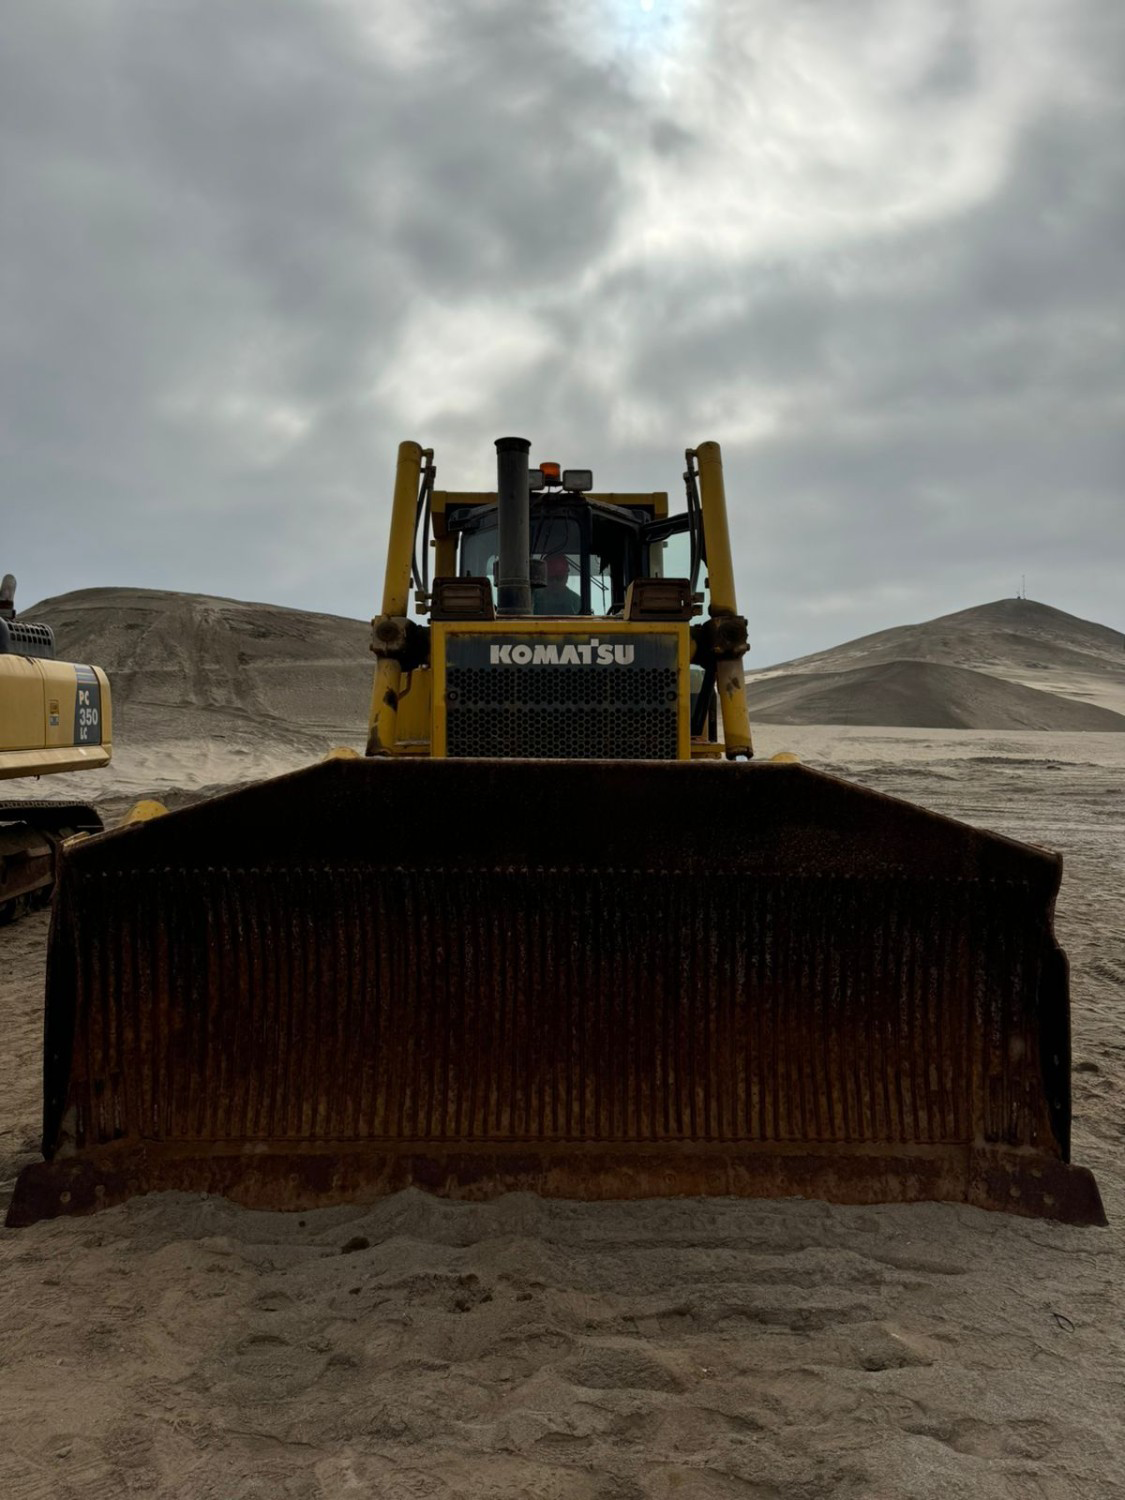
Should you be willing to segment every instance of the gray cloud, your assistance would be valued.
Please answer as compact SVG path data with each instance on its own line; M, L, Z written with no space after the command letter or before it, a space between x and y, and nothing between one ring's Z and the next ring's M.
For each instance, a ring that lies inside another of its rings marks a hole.
M395 444L409 434L436 446L443 482L482 483L496 432L524 428L541 454L592 465L607 485L677 488L685 443L723 440L757 664L1013 591L1021 572L1038 598L1120 624L1123 293L1122 16L1113 0L967 0L946 4L671 3L528 6L509 0L403 5L361 0L186 0L151 8L121 0L26 2L8 18L0 72L0 157L6 209L0 235L3 565L20 573L23 598L106 582L181 587L365 615L376 596Z

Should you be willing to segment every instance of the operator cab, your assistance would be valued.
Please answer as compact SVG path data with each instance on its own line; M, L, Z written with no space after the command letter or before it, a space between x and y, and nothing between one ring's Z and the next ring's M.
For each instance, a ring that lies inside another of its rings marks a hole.
M558 464L544 463L529 472L530 570L533 615L543 617L587 616L612 617L624 614L628 586L637 579L686 576L702 562L700 549L688 545L692 517L688 512L674 517L657 514L659 495L647 506L632 496L626 505L589 495L593 478L590 470L561 470ZM499 561L498 509L495 503L453 505L446 513L447 534L456 538L456 577L487 580L495 603ZM701 599L695 613L703 611Z

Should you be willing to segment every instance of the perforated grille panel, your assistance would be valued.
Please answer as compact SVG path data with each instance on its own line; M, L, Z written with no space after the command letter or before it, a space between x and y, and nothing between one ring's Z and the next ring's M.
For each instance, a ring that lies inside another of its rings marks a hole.
M54 635L51 627L42 623L13 620L7 622L10 635L12 652L27 657L46 659L54 659L55 653Z
M446 754L454 758L675 759L677 754L678 704L676 637L668 635L612 639L571 635L545 643L543 638L506 636L449 636L447 646L446 687Z

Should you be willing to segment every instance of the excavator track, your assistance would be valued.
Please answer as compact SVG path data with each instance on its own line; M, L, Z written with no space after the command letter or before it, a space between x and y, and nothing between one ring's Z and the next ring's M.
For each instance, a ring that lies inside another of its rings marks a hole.
M0 924L14 920L32 908L45 905L50 899L62 841L79 833L102 832L102 820L94 809L85 804L42 800L0 800Z
M411 1185L448 1197L480 1198L515 1189L572 1198L791 1194L852 1203L941 1199L1092 1225L1105 1218L1091 1173L1070 1163L1068 969L1051 927L1061 859L795 764L335 760L71 847L63 862L50 935L45 1052L44 1157L21 1173L6 1222L16 1226L162 1189L219 1192L249 1206L290 1209L369 1199Z

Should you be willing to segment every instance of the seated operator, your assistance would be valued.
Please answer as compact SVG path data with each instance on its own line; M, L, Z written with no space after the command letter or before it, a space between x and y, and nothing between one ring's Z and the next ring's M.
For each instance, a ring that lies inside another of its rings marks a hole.
M566 586L569 575L569 561L564 553L553 553L546 558L547 585L534 591L534 613L541 615L573 615L581 612L580 598Z

